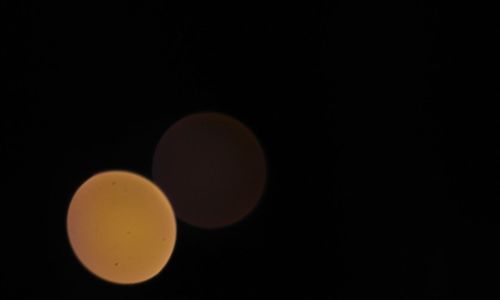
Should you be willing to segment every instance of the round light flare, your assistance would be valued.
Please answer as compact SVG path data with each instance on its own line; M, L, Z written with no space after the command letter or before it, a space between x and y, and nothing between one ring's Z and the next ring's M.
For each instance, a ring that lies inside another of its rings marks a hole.
M172 201L177 217L181 220L193 226L208 229L220 228L234 224L244 219L255 209L263 193L265 185L267 168L263 150L253 132L241 122L229 116L220 113L210 112L191 114L180 120L168 129L161 138L156 148L152 168L153 179L164 191Z
M86 269L103 280L117 284L134 284L146 281L157 275L165 266L172 255L176 240L176 223L173 210L167 198L157 186L147 179L134 173L122 171L109 171L95 175L81 185L72 198L67 215L67 231L70 244L76 256Z

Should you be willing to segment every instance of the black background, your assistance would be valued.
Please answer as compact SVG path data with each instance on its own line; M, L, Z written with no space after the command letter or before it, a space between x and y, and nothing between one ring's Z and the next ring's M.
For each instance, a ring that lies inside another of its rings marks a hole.
M1 200L2 224L2 299L48 298L59 299L360 299L367 297L392 297L400 299L450 299L498 296L499 238L498 208L499 124L495 103L498 99L498 20L492 7L476 7L436 1L405 1L396 5L342 1L304 3L260 1L205 2L177 1L109 1L94 2L52 1L2 1L2 72L5 76L0 109ZM266 191L256 212L239 224L216 231L202 231L179 222L177 246L171 261L160 275L142 285L116 286L102 282L83 269L70 250L65 229L66 210L73 193L82 182L95 173L110 169L127 169L150 177L153 150L163 131L184 115L202 111L219 111L238 118L256 133L266 152L269 176Z

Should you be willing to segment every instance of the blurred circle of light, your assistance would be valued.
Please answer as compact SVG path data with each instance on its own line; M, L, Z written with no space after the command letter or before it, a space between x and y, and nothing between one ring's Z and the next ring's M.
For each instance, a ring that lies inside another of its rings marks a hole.
M85 268L98 277L106 281L118 284L133 284L143 282L157 275L165 266L171 257L176 241L176 224L173 210L168 200L161 190L149 180L141 176L130 172L120 171L109 171L95 175L83 183L74 194L69 207L67 217L67 231L71 247L79 260Z
M253 211L260 199L264 189L267 174L264 152L252 131L236 119L220 113L207 112L190 115L178 121L167 130L161 138L156 148L152 166L153 179L164 191L172 202L177 217L181 220L196 227L207 229L221 228L235 223L243 219Z

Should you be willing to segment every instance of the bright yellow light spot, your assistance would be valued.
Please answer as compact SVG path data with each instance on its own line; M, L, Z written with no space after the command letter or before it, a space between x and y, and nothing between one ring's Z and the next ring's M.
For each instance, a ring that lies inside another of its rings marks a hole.
M157 275L164 267L172 255L176 239L176 225L174 213L168 200L159 188L147 179L133 173L121 171L111 171L95 175L82 184L73 197L67 214L67 229L70 243L74 252L82 264L91 272L100 278L118 284L131 284L143 282Z

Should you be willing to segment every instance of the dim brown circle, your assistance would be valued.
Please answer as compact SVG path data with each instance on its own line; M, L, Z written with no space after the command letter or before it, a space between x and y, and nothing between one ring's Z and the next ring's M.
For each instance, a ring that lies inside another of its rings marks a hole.
M257 205L263 193L266 177L266 164L263 150L252 131L236 119L219 113L197 113L182 119L169 128L161 138L157 146L153 161L153 179L162 188L169 198L179 219L193 226L209 229L223 227L238 222L248 215Z

